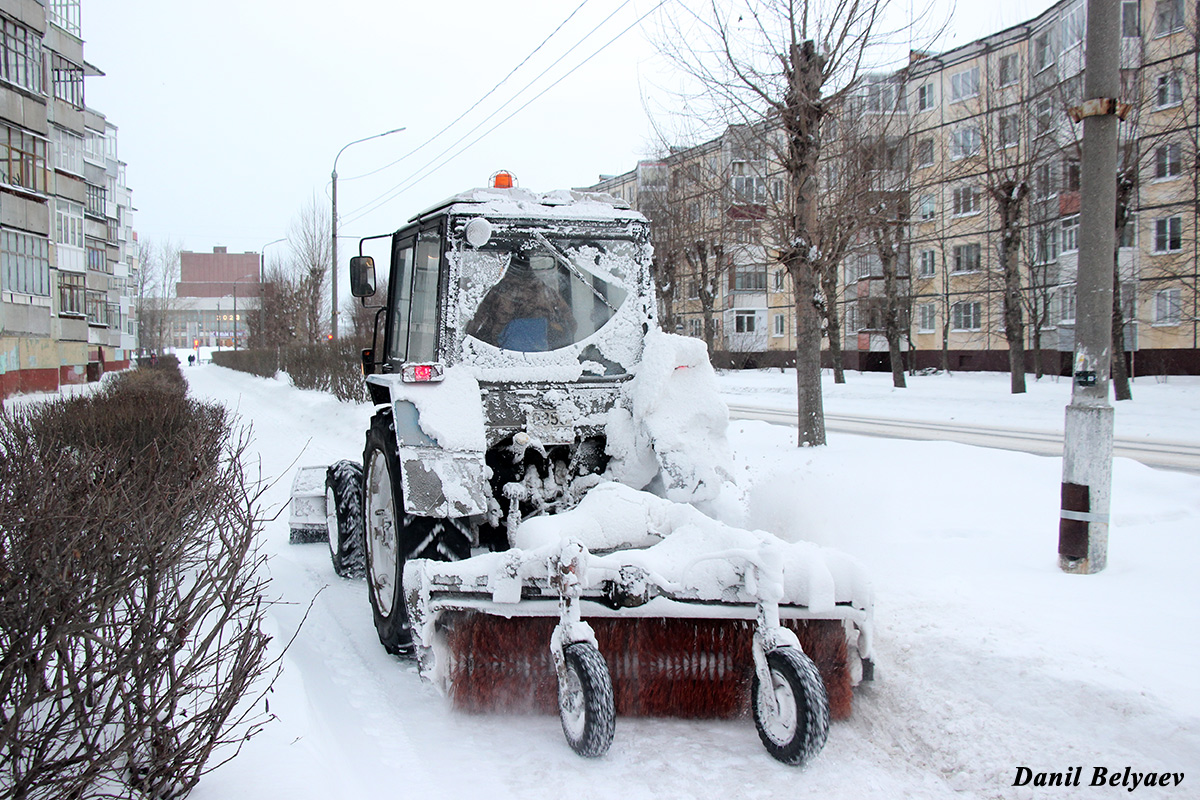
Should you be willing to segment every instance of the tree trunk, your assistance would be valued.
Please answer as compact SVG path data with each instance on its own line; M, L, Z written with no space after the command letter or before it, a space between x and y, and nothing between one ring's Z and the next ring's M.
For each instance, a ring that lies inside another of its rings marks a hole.
M824 445L826 440L821 383L821 319L814 301L817 284L815 273L807 263L789 265L789 273L793 276L795 304L796 330L796 359L798 430L798 445L802 447Z
M1112 336L1111 379L1115 400L1119 401L1132 399L1131 388L1125 359L1124 326L1123 311L1121 301L1121 287L1118 258L1118 250L1114 247L1113 272Z
M837 265L832 265L821 270L820 282L825 300L826 333L828 338L835 384L845 384L841 322L836 303L837 291Z
M889 351L889 358L894 388L907 388L900 345L900 322L898 286L896 271L896 256L890 235L885 234L882 242L877 243L877 250L880 256L884 276L885 310L884 329Z
M1005 337L1007 341L1011 394L1026 393L1024 331L1021 279L1018 260L1020 208L1025 191L1013 186L1009 181L994 188L993 192L1001 219L1001 226L998 256L1005 284L1004 306Z

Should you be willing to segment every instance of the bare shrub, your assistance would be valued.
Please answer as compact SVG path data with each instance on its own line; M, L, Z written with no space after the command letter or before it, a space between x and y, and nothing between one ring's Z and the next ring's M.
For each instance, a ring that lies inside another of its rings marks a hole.
M213 352L213 362L219 365L264 377L271 377L282 370L297 388L329 392L343 401L358 402L366 400L367 396L361 369L361 342L350 340L341 340L314 345Z
M246 695L267 668L267 637L261 631L265 582L255 541L257 487L248 482L241 466L247 436L234 430L225 408L188 399L178 366L163 358L156 367L125 374L94 394L0 414L0 798L183 797L194 787L215 747L245 739L267 720Z

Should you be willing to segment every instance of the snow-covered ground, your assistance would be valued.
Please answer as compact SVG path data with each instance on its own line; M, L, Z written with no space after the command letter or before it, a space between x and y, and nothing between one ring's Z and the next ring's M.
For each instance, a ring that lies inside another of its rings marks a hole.
M1185 773L1178 788L1138 787L1138 795L1200 798L1200 690L1194 675L1200 648L1200 476L1151 469L1123 458L1115 461L1109 568L1096 576L1064 576L1055 565L1062 460L940 442L899 441L831 433L828 448L797 450L792 429L759 422L734 422L730 428L738 487L720 505L727 520L845 549L867 565L876 587L876 681L857 691L853 718L833 725L824 752L800 771L777 763L761 747L751 721L618 720L616 740L606 757L586 762L569 750L555 717L472 716L454 712L408 662L388 656L378 644L363 582L335 578L324 545L288 546L286 503L293 467L360 457L370 409L206 364L183 369L194 395L227 404L253 429L254 470L275 483L265 496L280 515L262 530L276 596L269 620L278 643L290 638L313 601L269 701L276 719L233 760L206 777L192 796L198 800L410 796L452 798L951 798L1126 797L1130 787L1088 787L1095 770ZM1007 376L969 374L917 377L906 391L891 390L889 376L851 374L845 386L826 385L826 411L1060 429L1070 383L1045 379L1020 398L1007 394ZM1132 402L1117 406L1117 433L1200 443L1200 379L1138 380ZM723 375L721 384L730 402L789 408L794 376L766 371ZM1019 766L1037 773L1083 768L1080 788L1012 787Z

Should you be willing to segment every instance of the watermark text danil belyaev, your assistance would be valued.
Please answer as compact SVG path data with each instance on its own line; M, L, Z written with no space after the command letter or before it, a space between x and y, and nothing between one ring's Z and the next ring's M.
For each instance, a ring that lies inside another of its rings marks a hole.
M1025 766L1018 766L1012 786L1059 787L1101 786L1124 787L1131 792L1141 787L1175 787L1181 785L1186 775L1182 772L1139 772L1130 767L1110 769L1105 767L1091 767L1088 773L1083 766L1069 767L1063 772L1036 772Z

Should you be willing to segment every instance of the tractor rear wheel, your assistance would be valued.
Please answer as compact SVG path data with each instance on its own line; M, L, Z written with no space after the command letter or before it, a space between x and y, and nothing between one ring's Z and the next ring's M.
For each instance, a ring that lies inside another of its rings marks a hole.
M341 577L362 577L364 569L363 468L355 462L343 460L329 467L326 473L326 505L328 538L331 560L335 573Z
M816 667L810 658L796 647L779 647L767 653L766 657L772 683L771 687L762 687L756 673L752 683L752 711L762 744L774 758L788 765L799 766L822 750L827 738L829 723L828 701L824 684Z

